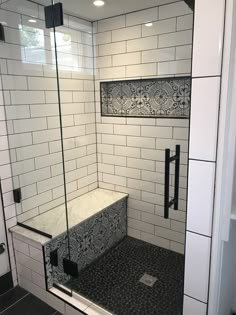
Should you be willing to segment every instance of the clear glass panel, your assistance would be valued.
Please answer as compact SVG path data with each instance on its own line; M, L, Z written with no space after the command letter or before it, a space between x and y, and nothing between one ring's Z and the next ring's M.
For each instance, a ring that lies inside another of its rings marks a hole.
M68 102L64 117L64 140L74 144L65 151L68 161L75 160L73 172L66 172L68 205L69 237L72 260L78 264L78 276L69 280L66 285L75 292L115 314L182 314L184 274L184 257L187 180L189 115L190 111L192 30L193 12L185 2L168 3L150 9L134 13L137 9L136 1L131 1L114 4L107 1L104 8L95 8L91 3L81 1L79 16L94 20L92 42L90 38L90 32L85 32L81 25L90 23L65 14L65 27L57 28L58 48L61 94L70 91L72 95L72 104ZM168 218L164 218L165 183L166 171L165 159L166 149L170 149L169 202L178 197L178 203L168 206ZM179 191L177 196L175 188L177 187L175 161L172 157L176 155L176 145L180 145ZM92 73L88 76L92 68L90 50L92 43L94 47L94 86L92 82ZM61 31L73 36L67 43L63 42ZM67 12L71 12L72 7L65 0L64 8ZM73 73L67 78L63 66ZM97 146L91 142L96 134ZM93 157L97 151L97 168ZM74 57L66 55L66 51L72 52ZM127 209L125 196L129 193ZM104 19L116 15L120 15L113 19ZM110 82L102 85L102 92L99 83ZM121 15L125 12L134 12L131 14ZM75 120L70 119L71 114ZM94 121L96 117L95 132Z
M104 8L96 8L92 2L80 1L79 11L75 1L64 1L64 25L50 29L45 28L43 8L31 2L28 7L20 4L20 12L9 0L8 12L15 12L13 17L9 18L8 35L12 42L3 43L2 50L3 87L15 188L22 188L23 203L17 204L18 221L52 235L52 240L45 249L49 287L56 284L63 285L113 313L120 314L182 314L187 181L189 115L190 109L192 33L193 12L184 1L168 1L150 9L143 4L138 7L135 0L122 1L112 3L107 0ZM180 145L179 195L176 194L176 176L178 172L175 163L176 145ZM169 206L165 213L165 198L168 187L169 193L167 203L178 197L178 203ZM166 164L166 148L170 150L171 162ZM52 266L53 261L58 259L59 267ZM48 5L59 3L48 1ZM168 165L170 173L167 177Z
M64 180L63 155L60 122L60 108L53 29L46 28L45 23L44 7L35 3L24 0L1 1L0 10L0 19L5 31L5 42L1 42L1 70L4 102L13 179L13 188L16 194L21 190L21 200L15 203L18 223L25 227L48 237L49 242L45 247L47 267L48 284L49 288L56 283L64 281L63 258L68 258L67 220L64 187ZM64 232L64 245L63 249L51 241ZM14 202L12 198L12 193L9 188L8 214L13 215ZM53 267L50 258L51 251L58 255L58 267ZM54 3L50 0L44 3L48 6Z

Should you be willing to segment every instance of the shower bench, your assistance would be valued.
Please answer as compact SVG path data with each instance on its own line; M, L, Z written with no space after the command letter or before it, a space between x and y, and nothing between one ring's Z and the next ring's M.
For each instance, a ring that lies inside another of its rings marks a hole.
M81 270L96 260L108 250L122 240L127 234L127 201L128 195L123 193L106 190L98 188L94 190L68 202L68 210L66 215L65 205L60 206L24 222L24 225L30 229L18 225L10 229L13 234L13 238L27 241L37 243L39 247L41 246L47 289L51 288L56 284L62 284L69 280L71 271L74 276Z

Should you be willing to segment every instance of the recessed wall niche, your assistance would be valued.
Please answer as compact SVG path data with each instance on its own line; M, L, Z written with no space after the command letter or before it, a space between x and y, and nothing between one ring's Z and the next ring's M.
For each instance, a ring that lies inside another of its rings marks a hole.
M102 116L140 117L173 118L189 118L190 108L190 101L191 77L170 77L168 78L158 78L135 80L114 81L106 82L101 82L101 110Z

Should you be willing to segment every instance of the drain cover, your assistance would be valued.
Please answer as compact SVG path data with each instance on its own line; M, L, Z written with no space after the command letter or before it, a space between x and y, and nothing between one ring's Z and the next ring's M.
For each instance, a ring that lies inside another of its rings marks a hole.
M144 284L150 287L154 287L153 286L157 280L158 279L154 277L145 273L141 278L139 281Z

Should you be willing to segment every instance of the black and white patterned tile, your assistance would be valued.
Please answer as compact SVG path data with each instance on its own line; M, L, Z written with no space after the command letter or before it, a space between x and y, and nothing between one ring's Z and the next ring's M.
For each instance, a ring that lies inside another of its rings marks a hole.
M124 240L105 254L94 263L90 265L81 271L77 279L72 279L67 282L66 286L71 289L114 314L119 315L182 315L183 309L184 266L184 256L179 254L127 236ZM153 286L146 285L139 280L146 274L156 278Z
M190 108L190 101L191 81L191 77L181 77L179 78L166 78L162 79L158 78L154 79L132 80L124 81L101 82L101 110L102 116L147 117L179 118L189 118Z
M127 235L127 197L106 208L100 212L82 222L69 230L69 235L65 232L48 242L44 247L46 268L48 287L51 288L55 284L59 283L62 284L69 280L71 276L65 275L63 267L63 258L69 258L69 247L70 249L70 259L78 264L78 271L81 270L105 253L105 252L118 243ZM58 254L58 266L56 267L51 265L50 256L50 252L55 250L57 250Z

